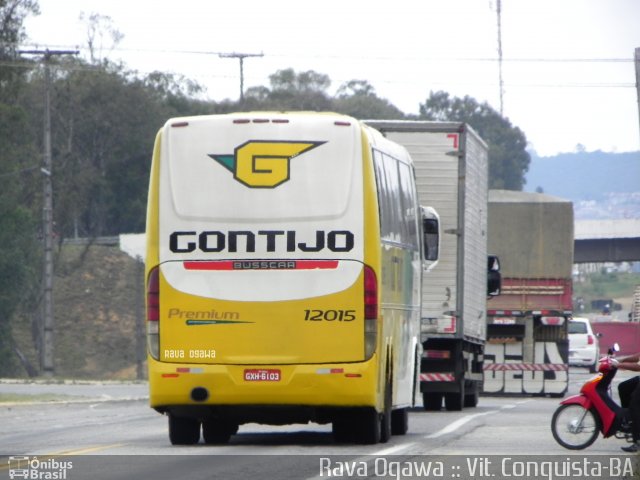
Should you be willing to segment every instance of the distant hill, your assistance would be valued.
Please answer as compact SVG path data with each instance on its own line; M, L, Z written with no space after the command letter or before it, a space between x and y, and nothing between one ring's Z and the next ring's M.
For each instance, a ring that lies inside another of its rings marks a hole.
M614 153L598 151L588 152L565 153L550 157L539 157L533 154L524 189L528 192L538 191L568 199L573 201L577 218L640 218L640 152Z
M640 152L612 153L597 151L596 152L566 153L551 157L538 157L533 155L529 171L526 176L525 191L534 192L539 186L544 192L573 200L604 200L607 193L611 192L622 193L640 192Z

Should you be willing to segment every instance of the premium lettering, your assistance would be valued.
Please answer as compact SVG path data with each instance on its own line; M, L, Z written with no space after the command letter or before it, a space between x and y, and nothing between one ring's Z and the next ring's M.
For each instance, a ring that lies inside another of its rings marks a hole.
M168 318L188 319L199 320L238 320L240 316L239 312L219 312L215 310L198 311L192 310L183 310L179 308L170 308L168 312Z

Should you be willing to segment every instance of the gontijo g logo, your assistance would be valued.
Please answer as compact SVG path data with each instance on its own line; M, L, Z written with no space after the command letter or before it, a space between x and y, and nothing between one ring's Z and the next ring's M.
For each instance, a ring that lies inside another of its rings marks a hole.
M326 142L300 141L267 141L251 140L235 148L234 154L209 154L209 156L233 173L237 181L251 188L274 188L289 180L290 174L290 161L297 156L321 145Z

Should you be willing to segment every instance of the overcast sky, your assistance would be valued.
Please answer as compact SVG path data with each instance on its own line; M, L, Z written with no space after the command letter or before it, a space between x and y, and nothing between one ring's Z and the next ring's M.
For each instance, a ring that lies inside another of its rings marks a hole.
M156 70L181 74L207 87L207 97L216 101L239 98L239 60L219 57L218 53L265 54L244 60L245 86L269 85L268 77L280 69L311 70L328 75L332 81L330 95L344 82L360 78L372 84L378 96L385 98L405 113L415 113L432 90L444 90L456 96L468 95L500 110L496 0L365 0L325 0L319 3L296 0L179 0L40 0L41 15L25 21L30 44L42 47L79 47L86 58L87 22L79 20L80 13L107 15L125 38L106 56L144 74ZM640 0L502 0L503 99L504 115L524 131L532 149L543 155L574 151L579 143L589 151L640 151L639 119L633 52L640 44Z

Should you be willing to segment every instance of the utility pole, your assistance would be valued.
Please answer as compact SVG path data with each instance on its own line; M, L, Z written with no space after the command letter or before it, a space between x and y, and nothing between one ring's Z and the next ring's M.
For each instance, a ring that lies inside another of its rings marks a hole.
M257 54L241 53L237 53L220 53L218 54L220 58L238 58L240 66L240 103L244 102L244 82L243 63L245 58L252 57L263 57L264 55L263 53Z
M44 149L43 164L40 170L43 174L43 234L44 254L43 277L43 303L40 351L40 363L42 372L45 377L52 377L55 371L54 356L55 346L54 332L55 322L53 306L53 199L52 176L53 175L51 145L51 113L50 96L51 84L50 61L52 56L69 55L75 55L80 53L76 50L47 50L33 50L19 51L20 54L43 55L44 73L44 130L43 145Z
M636 81L637 101L638 105L639 123L640 127L640 47L635 48L635 65Z
M498 57L499 79L499 93L500 111L500 115L503 116L504 110L504 88L502 66L503 59L502 44L501 14L502 10L501 4L501 0L497 0L497 23Z

